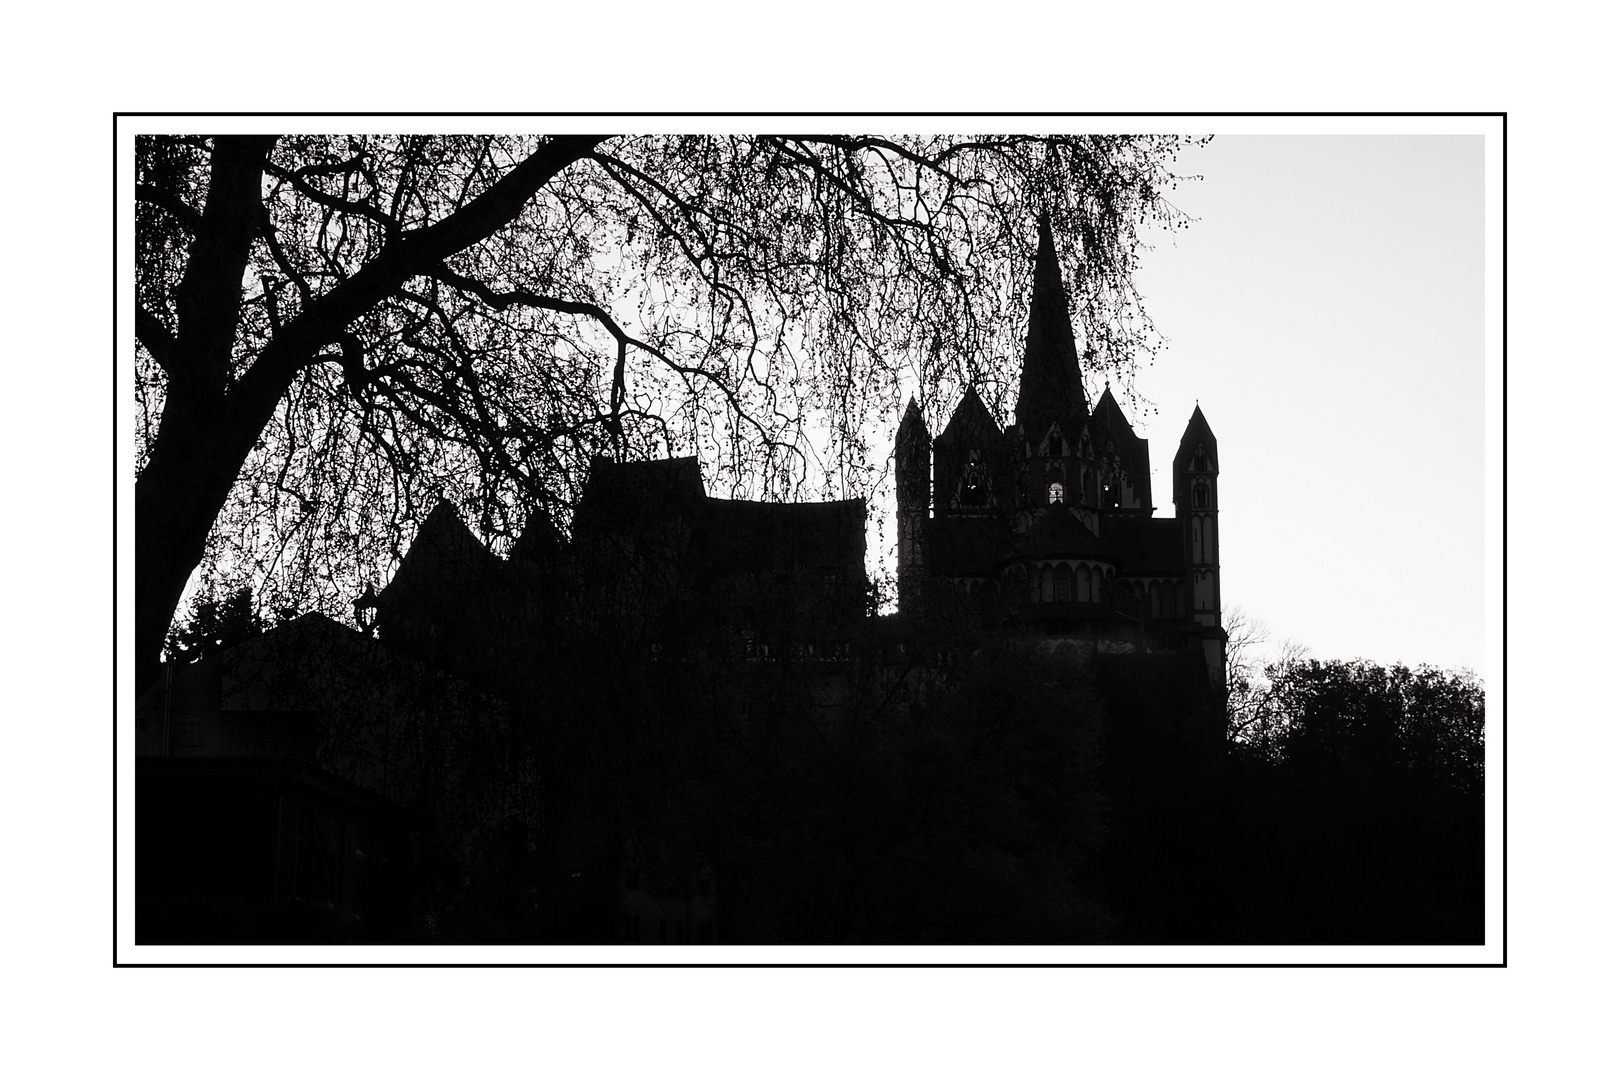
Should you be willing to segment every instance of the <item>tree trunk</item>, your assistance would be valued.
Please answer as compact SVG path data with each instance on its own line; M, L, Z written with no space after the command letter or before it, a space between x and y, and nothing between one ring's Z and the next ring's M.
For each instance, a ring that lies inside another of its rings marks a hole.
M242 298L241 284L253 237L265 226L261 187L264 167L274 136L216 137L211 157L208 195L184 275L174 294L177 326L173 340L149 344L167 374L166 400L151 454L136 484L136 676L138 692L158 676L164 640L187 581L201 560L208 536L251 449L298 371L344 333L350 324L412 276L428 272L448 256L485 238L513 219L533 195L563 168L589 155L604 136L554 136L479 197L441 221L398 237L358 272L319 297L284 326L235 383L228 380Z
M215 138L210 157L209 188L184 273L174 292L175 335L152 350L167 375L164 408L148 462L136 482L136 678L138 692L156 677L165 636L185 583L201 558L209 530L246 455L246 446L234 457L229 437L226 389L242 299L241 279L263 209L260 189L265 161L275 142L275 136L223 137Z
M187 581L201 559L208 536L258 431L233 430L226 410L206 402L180 402L172 398L166 403L161 426L148 462L135 485L136 672L138 689L146 687L159 673L164 640Z

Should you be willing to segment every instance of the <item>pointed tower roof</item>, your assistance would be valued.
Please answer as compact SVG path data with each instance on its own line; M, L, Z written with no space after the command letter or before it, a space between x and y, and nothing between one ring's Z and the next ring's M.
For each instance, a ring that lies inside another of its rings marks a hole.
M1200 407L1196 406L1179 444L1173 463L1173 497L1178 509L1189 504L1193 455L1201 447L1207 455L1209 468L1218 475L1219 468L1216 439Z
M428 597L430 603L450 604L449 598L498 573L504 561L487 549L466 526L454 504L442 497L421 524L392 579L379 596L379 605L385 608L407 602L413 597Z
M1111 442L1142 505L1151 507L1151 472L1147 440L1137 435L1112 394L1111 387L1106 387L1092 415L1091 428L1094 441L1107 440Z
M930 438L926 423L914 395L909 400L896 434L896 443L899 444L919 437L926 443Z
M970 386L953 412L941 437L943 439L968 433L991 435L999 434L1001 429L996 423L974 387Z
M1202 445L1209 457L1211 468L1219 472L1217 445L1217 441L1200 407L1195 402L1195 408L1182 437L1174 461L1174 467L1178 473L1185 471L1182 466L1184 462L1198 446Z
M923 509L927 507L930 495L930 459L931 437L919 406L912 395L896 432L894 458L897 493L902 509Z
M1039 240L1035 265L1028 334L1015 415L1027 432L1040 433L1053 421L1077 425L1084 422L1088 411L1067 299L1048 216L1043 214L1039 223Z

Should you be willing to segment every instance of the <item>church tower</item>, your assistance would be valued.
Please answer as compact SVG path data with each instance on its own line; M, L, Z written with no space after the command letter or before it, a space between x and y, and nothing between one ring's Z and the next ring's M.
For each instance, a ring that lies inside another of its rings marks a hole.
M903 615L921 615L925 596L932 614L960 612L986 626L1073 643L1083 654L1182 654L1156 668L1172 679L1190 654L1202 657L1217 697L1225 692L1225 633L1221 625L1217 442L1200 408L1195 408L1174 459L1171 478L1175 517L1155 517L1148 440L1137 435L1108 385L1093 402L1088 396L1051 223L1043 214L1038 229L1027 335L1012 425L1004 428L971 384L936 437L930 433L915 399L909 402L896 435L894 460L898 502L899 608Z
M1020 484L1018 504L1035 509L1054 504L1082 504L1082 470L1079 463L1089 412L1062 275L1048 216L1040 218L1027 339L1014 420L1025 472Z
M903 614L920 612L924 578L927 572L924 545L924 537L929 513L931 438L914 396L909 402L897 433L894 456L897 482L899 567L899 610Z
M1218 461L1216 440L1199 406L1195 406L1173 462L1173 488L1177 522L1181 531L1191 595L1191 618L1197 624L1212 684L1224 692L1225 670L1225 638L1220 611L1218 503Z

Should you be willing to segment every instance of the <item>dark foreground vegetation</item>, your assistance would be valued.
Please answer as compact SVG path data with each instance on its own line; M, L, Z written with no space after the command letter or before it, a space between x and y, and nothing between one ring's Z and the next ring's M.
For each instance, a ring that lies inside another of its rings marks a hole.
M1484 936L1482 690L1466 675L1358 663L1281 664L1225 727L1196 657L1082 657L1074 647L950 629L927 634L877 618L836 656L774 655L768 645L726 654L668 640L657 649L610 647L610 638L580 633L522 675L530 695L512 693L505 723L470 724L484 739L440 740L413 768L431 781L390 793L415 818L367 825L364 882L314 834L336 819L305 816L278 901L264 900L267 873L246 855L233 872L218 853L245 849L244 832L271 833L269 802L251 827L237 825L244 781L225 779L164 806L161 779L144 789L137 932L141 941L476 943L1476 943ZM331 749L338 710L327 704L302 752L312 770ZM192 839L179 847L149 832L157 821ZM228 643L230 630L215 611L210 640ZM340 639L379 643L328 623ZM197 834L199 816L219 835Z
M1195 755L1130 755L1153 774L1156 786L1137 799L1120 801L1109 840L1111 897L1125 921L1122 937L1130 940L1193 943L1408 944L1481 943L1484 939L1483 691L1469 674L1352 662L1295 661L1273 668L1258 710L1235 716L1218 755L1199 766Z

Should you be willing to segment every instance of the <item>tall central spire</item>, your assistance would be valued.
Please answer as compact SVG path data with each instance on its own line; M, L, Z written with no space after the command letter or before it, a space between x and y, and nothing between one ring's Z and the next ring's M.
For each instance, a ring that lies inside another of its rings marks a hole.
M1028 334L1015 415L1026 431L1037 438L1053 420L1066 424L1083 422L1089 413L1064 286L1048 215L1043 212L1039 222L1039 241L1035 265Z

